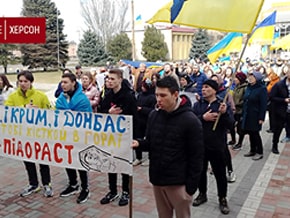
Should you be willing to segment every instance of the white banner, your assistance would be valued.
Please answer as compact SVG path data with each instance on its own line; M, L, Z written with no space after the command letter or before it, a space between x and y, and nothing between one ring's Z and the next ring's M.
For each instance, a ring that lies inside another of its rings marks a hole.
M49 110L30 108L0 106L0 156L6 157L62 167L96 171L100 172L123 173L131 175L133 171L132 164L133 154L131 146L132 138L132 116L102 114L85 112L75 112L67 110Z

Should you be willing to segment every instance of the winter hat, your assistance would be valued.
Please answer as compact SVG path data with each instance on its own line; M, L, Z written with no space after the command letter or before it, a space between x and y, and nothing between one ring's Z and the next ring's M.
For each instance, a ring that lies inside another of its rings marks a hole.
M190 77L186 74L182 74L181 76L180 74L180 78L184 78L187 82L188 83L192 82L191 81Z
M218 83L215 81L211 79L206 80L204 83L203 81L203 85L207 85L214 89L217 93L218 89Z
M257 81L261 81L263 79L263 75L259 72L258 71L254 71L252 74L255 78Z
M238 72L237 74L236 72L236 78L241 82L239 83L244 83L246 80L247 76L242 72Z

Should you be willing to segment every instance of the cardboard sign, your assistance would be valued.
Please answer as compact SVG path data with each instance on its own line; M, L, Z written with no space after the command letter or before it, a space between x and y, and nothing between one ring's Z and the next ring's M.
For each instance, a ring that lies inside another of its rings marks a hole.
M46 41L46 18L44 17L3 17L5 18L0 18L0 43L10 44L15 43L35 43L44 44Z
M133 171L132 164L133 154L131 146L132 140L132 116L101 114L86 112L75 112L67 110L49 110L33 108L28 108L0 106L0 156L50 165L62 167L96 171L100 172L123 173L131 175Z

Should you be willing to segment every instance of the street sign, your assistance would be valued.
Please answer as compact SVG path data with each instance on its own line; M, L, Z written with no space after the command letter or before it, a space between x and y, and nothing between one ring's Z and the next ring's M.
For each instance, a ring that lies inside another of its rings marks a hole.
M10 44L15 43L31 43L44 44L46 41L46 18L44 17L4 17L0 18L0 43Z

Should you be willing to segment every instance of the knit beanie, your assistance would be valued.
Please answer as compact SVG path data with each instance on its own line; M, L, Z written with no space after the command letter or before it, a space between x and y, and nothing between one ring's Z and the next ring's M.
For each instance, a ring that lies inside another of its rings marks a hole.
M257 71L255 71L252 73L256 80L257 81L261 81L263 79L263 75L259 72Z
M219 87L217 82L211 79L206 80L204 83L203 81L203 85L207 85L211 87L212 88L217 92Z

